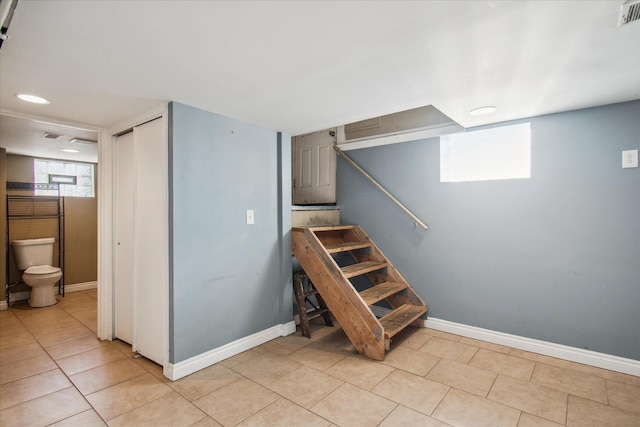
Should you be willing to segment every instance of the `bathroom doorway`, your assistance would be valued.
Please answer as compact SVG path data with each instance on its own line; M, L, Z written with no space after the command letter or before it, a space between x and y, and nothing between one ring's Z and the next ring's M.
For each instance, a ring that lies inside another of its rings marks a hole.
M40 118L26 117L5 113L0 116L0 153L4 173L0 174L2 178L2 215L0 219L2 240L2 252L0 258L0 269L5 276L5 284L18 283L20 278L11 251L10 240L47 237L56 237L55 255L52 264L63 268L64 293L97 289L97 249L98 245L96 177L98 166L98 129ZM41 199L60 196L60 205L64 207L55 218L29 218L7 221L6 202L7 196ZM24 284L11 289L11 302L27 299L31 289ZM0 298L0 306L8 305L4 286ZM54 182L63 178L67 184L58 185Z

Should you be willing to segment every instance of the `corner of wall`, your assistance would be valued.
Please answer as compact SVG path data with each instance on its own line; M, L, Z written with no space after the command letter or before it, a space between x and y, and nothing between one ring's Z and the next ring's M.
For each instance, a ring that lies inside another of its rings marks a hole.
M280 262L281 269L280 276L281 283L283 287L283 292L280 310L282 323L291 321L293 314L292 268L291 245L291 202L292 198L291 179L291 136L277 132L278 158L278 196L279 222L278 227Z
M7 232L6 227L7 222L6 219L6 205L5 201L6 197L6 149L0 147L0 234L5 237ZM4 244L0 246L0 275L2 286L1 285L2 291L0 295L0 310L6 310L6 295L7 277L6 273L7 269L6 257L8 241ZM4 308L2 308L2 303L4 303Z

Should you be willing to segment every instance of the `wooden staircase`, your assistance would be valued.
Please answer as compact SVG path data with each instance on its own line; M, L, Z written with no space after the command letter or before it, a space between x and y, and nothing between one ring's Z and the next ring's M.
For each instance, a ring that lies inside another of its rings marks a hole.
M359 353L376 360L384 360L385 350L389 349L392 337L409 325L420 326L419 318L428 311L426 305L362 229L356 225L339 225L337 226L320 226L294 227L292 235L293 252L304 270ZM369 306L385 299L393 309L389 314L377 319ZM357 291L350 280L358 276L366 276L372 286L360 292ZM347 252L356 263L341 268L332 255Z

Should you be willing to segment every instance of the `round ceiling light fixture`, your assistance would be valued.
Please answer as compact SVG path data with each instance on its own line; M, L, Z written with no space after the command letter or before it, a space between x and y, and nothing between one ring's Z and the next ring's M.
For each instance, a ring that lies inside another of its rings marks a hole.
M494 113L497 109L495 106L484 106L472 110L470 113L473 116L477 116L486 115Z
M17 97L22 100L28 102L38 104L50 104L50 102L46 99L38 96L27 94L18 94Z

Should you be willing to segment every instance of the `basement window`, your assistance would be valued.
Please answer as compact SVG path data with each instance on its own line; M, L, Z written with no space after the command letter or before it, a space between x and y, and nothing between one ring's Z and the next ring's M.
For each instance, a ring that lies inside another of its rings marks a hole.
M58 184L60 190L54 189L35 189L35 195L52 196L77 197L95 197L95 187L94 183L95 165L90 163L65 162L57 160L34 159L34 182L45 184Z
M463 182L531 178L531 152L530 123L518 124L444 136L440 137L440 182Z

